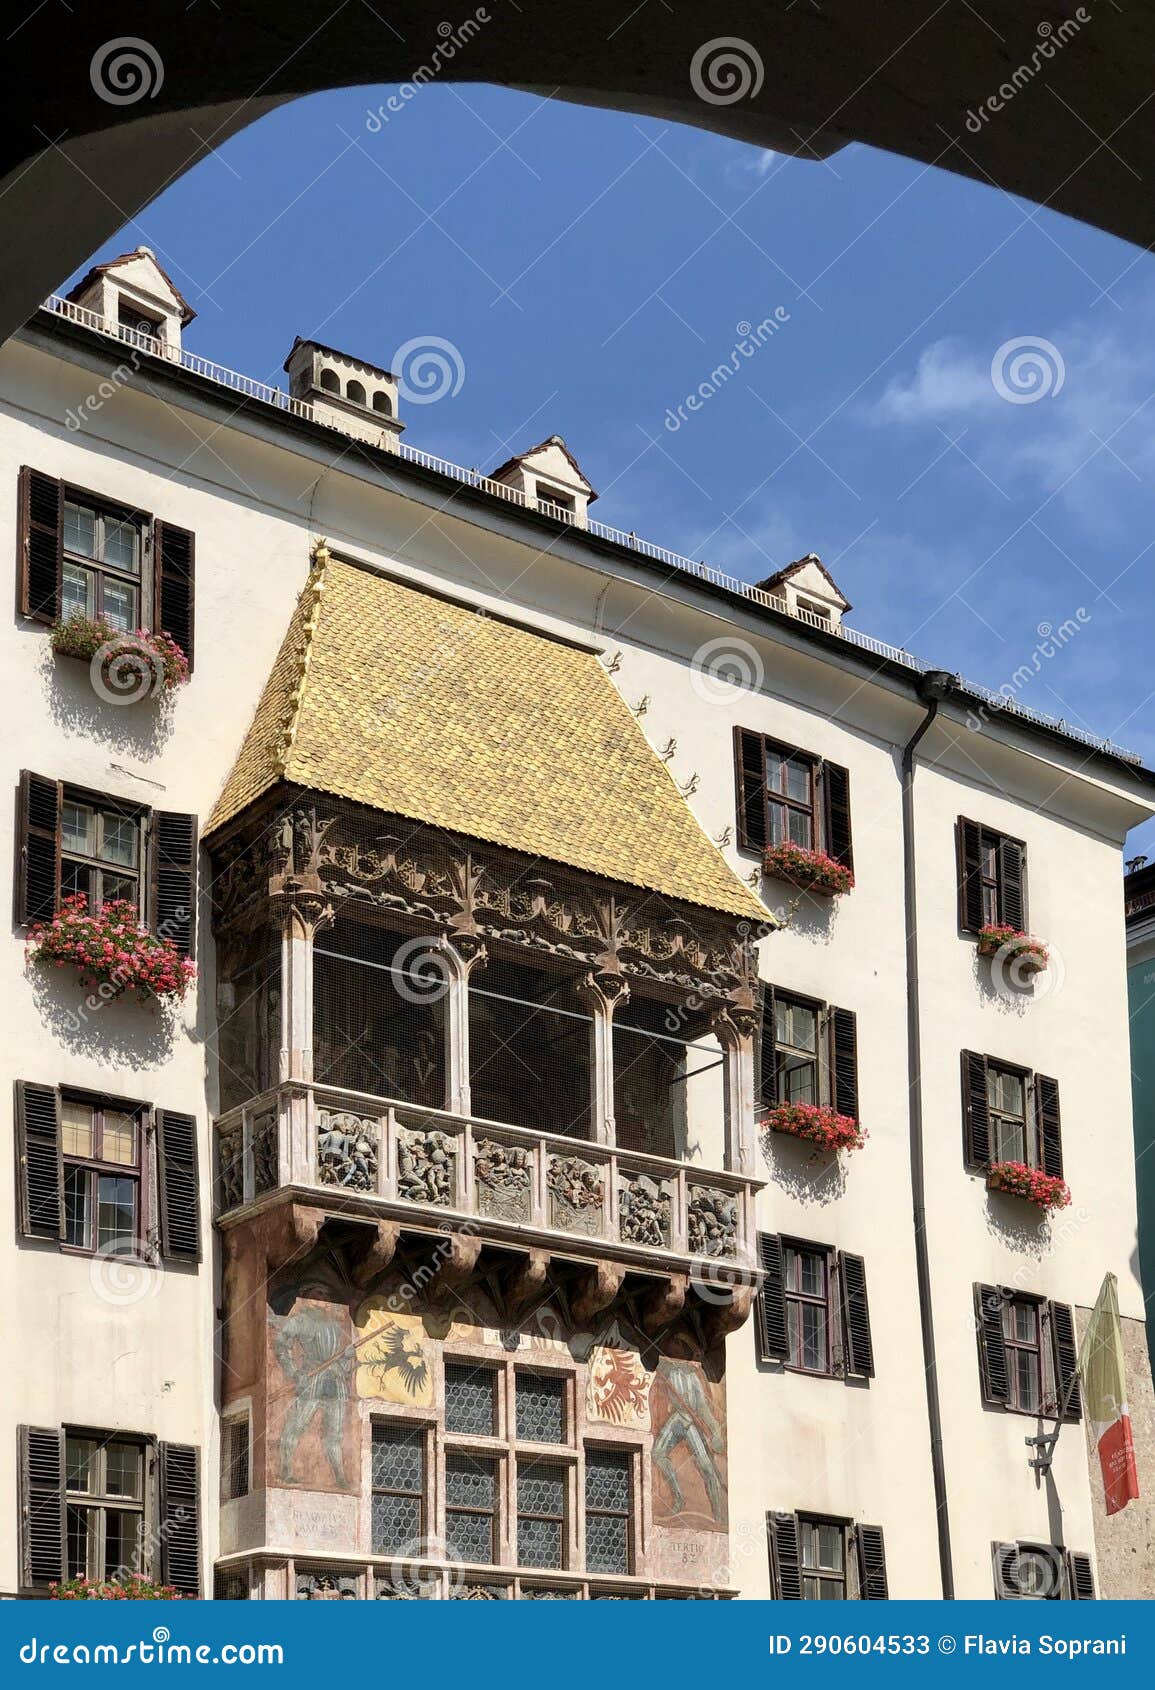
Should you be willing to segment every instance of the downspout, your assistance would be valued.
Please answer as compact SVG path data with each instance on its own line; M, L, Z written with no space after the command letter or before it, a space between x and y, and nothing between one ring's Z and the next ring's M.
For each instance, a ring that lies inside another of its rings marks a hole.
M926 1233L925 1170L922 1085L913 790L915 751L937 716L940 704L954 688L955 677L944 671L931 671L920 678L918 691L927 712L902 752L902 804L908 1045L908 1082L911 1177L916 1267L942 1592L943 1599L955 1599L934 1325L931 1298L929 1253Z

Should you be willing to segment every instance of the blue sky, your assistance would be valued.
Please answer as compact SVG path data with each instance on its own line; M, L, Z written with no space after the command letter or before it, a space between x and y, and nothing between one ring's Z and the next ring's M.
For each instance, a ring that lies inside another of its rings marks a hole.
M1155 258L992 188L855 145L824 163L781 158L700 131L479 86L427 85L384 124L375 114L394 89L351 89L298 101L224 145L93 256L150 244L199 313L185 344L242 371L276 381L294 334L313 336L387 367L406 341L441 336L457 349L465 374L458 394L405 410L408 442L481 469L558 431L602 495L595 515L753 581L807 551L818 551L852 602L857 626L998 689L1034 659L1048 629L1075 621L1079 631L1017 693L1024 702L1122 742L1155 765L1155 681L1149 653L1155 555ZM668 418L755 325L778 311L780 327L676 430ZM1017 390L1004 346L1019 339L1041 347L1035 389ZM1155 848L1155 823L1132 841Z

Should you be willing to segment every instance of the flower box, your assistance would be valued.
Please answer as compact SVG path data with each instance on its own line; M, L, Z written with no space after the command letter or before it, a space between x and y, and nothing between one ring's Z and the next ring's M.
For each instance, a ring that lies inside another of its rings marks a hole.
M1042 973L1049 964L1049 952L1044 942L1006 924L991 924L979 929L978 950L980 955L993 958L1001 953L1024 974Z
M136 906L127 900L115 900L90 913L85 895L79 893L65 898L57 915L49 922L34 922L27 937L31 956L44 966L74 966L79 970L81 985L99 985L111 1000L132 989L139 1000L181 998L196 975L195 965L181 955L171 940L156 937L140 921Z
M855 1119L826 1106L798 1103L785 1103L772 1106L763 1117L763 1125L769 1130L795 1137L824 1150L854 1150L865 1145L866 1132Z
M134 1572L122 1579L93 1580L86 1577L76 1577L61 1581L54 1581L49 1584L50 1599L55 1600L152 1600L171 1601L196 1599L184 1596L171 1585L161 1584Z
M810 849L791 842L783 842L766 848L763 865L765 872L787 881L802 890L825 896L840 896L852 890L854 883L853 872L823 851Z
M129 703L169 692L186 683L189 677L189 663L181 647L166 634L140 629L130 632L118 630L102 618L92 618L76 611L54 625L49 638L56 654L78 658L90 664L93 684L100 695L116 703Z
M1063 1179L1022 1163L1012 1162L991 1163L987 1171L987 1188L1023 1198L1046 1211L1063 1208L1071 1203L1071 1192Z

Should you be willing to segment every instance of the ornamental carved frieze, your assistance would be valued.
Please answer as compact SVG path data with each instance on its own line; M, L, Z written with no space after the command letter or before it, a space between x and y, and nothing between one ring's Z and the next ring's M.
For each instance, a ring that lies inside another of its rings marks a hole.
M279 809L255 813L216 850L214 864L214 922L217 933L267 915L270 886L281 902L300 887L322 895L337 910L362 907L464 943L492 941L613 974L650 980L671 997L692 997L701 1003L753 1002L756 971L748 925L693 906L672 906L669 899L643 890L612 886L576 871L530 859L497 846L485 846L398 818L303 794Z
M688 1247L691 1254L708 1257L732 1257L736 1255L738 1244L738 1204L736 1195L732 1192L711 1187L691 1185L688 1189L687 1220Z
M398 1138L397 1195L404 1200L436 1207L452 1207L457 1197L456 1140L441 1131L401 1131Z
M532 1218L534 1157L532 1150L521 1146L508 1146L483 1138L475 1144L474 1167L479 1212L484 1216L516 1221L528 1221Z
M349 1190L371 1192L377 1190L378 1158L378 1125L374 1119L365 1119L351 1112L322 1109L318 1110L317 1131L317 1176L320 1183Z
M623 1242L669 1249L671 1234L672 1197L668 1183L655 1180L643 1173L626 1179L619 1190L619 1235Z
M605 1187L602 1168L579 1157L554 1155L549 1158L546 1179L550 1194L551 1224L559 1229L597 1237L602 1233Z

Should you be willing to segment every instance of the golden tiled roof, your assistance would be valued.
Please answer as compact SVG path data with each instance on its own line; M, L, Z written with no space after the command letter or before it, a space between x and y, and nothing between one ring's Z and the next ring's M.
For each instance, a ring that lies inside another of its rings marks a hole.
M276 783L287 781L713 909L765 922L766 912L708 839L595 655L331 557L319 547L317 563L299 600L241 752L205 832L212 833Z

